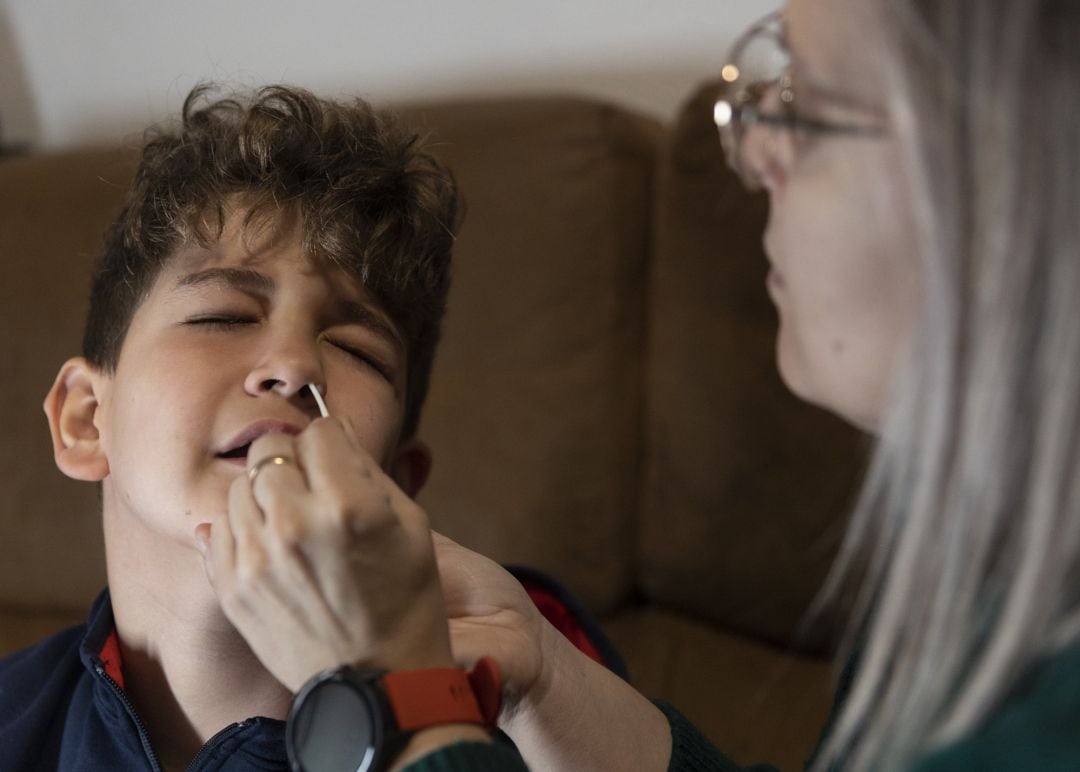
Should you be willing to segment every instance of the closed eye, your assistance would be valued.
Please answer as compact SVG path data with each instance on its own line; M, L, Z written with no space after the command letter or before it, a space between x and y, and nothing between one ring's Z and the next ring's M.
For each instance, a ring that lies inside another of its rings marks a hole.
M233 315L206 315L190 318L186 320L186 324L191 325L222 329L233 329L238 327L256 323L257 319L249 316Z
M356 360L375 369L381 376L389 382L393 383L392 375L388 366L380 359L369 352L351 345L339 340L327 339L333 346L346 353Z

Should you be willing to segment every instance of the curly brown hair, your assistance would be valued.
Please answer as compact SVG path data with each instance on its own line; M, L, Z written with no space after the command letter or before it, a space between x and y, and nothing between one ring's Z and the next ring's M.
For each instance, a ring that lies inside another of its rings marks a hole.
M104 247L92 281L90 304L83 340L83 355L97 368L113 373L132 317L165 264L179 247L193 242L207 247L221 238L229 203L241 195L246 210L245 225L274 223L285 211L299 214L302 248L312 259L331 261L355 277L401 330L407 346L407 382L403 438L415 434L428 383L449 287L451 252L461 213L454 177L395 116L358 99L346 102L321 99L302 89L270 85L251 94L213 100L214 87L203 84L192 90L185 101L179 126L149 129L135 177L120 213L106 231Z

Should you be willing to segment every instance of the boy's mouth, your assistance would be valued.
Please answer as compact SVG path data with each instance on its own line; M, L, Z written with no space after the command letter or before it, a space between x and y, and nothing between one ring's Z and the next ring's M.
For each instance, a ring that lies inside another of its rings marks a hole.
M219 458L234 459L242 459L246 460L247 454L251 444L250 442L222 453L217 454Z
M246 459L252 443L261 436L272 433L279 433L291 435L298 435L301 431L300 427L293 424L275 420L268 420L264 419L256 422L243 429L226 442L216 454L218 458L242 465L246 465Z

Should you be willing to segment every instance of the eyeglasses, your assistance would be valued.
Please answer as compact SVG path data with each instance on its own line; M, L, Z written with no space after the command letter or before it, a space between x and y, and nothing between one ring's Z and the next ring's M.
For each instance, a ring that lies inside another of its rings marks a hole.
M796 108L796 89L783 12L777 10L757 22L736 41L726 64L721 71L722 89L720 98L715 102L713 115L729 165L738 173L748 187L760 187L756 175L747 167L741 150L744 138L751 126L762 125L783 130L821 135L839 135L877 137L884 133L884 127L829 122L801 115Z

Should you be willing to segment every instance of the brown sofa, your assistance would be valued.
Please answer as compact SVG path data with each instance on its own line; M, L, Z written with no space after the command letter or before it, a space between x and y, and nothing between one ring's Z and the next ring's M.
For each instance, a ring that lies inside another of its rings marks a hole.
M739 761L767 760L795 769L812 747L829 705L832 671L825 657L837 625L831 614L800 635L799 622L832 556L859 469L864 440L838 421L791 398L778 380L773 361L775 317L763 290L765 265L760 249L765 202L744 192L725 168L710 117L711 87L703 86L670 127L608 105L568 98L457 102L403 108L407 119L433 133L466 192L469 213L460 236L450 308L422 430L435 452L434 474L421 499L439 529L502 561L536 566L558 577L600 616L642 691L673 702ZM59 364L78 349L90 264L130 171L131 149L89 149L0 161L0 356L4 365L5 429L0 435L0 476L7 492L0 504L0 654L30 643L50 631L79 621L104 580L96 488L65 480L53 465L40 402Z

